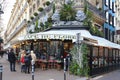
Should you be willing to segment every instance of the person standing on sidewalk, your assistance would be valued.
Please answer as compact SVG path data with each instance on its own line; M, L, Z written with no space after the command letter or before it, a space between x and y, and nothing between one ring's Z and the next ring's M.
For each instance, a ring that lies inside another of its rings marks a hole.
M32 49L31 54L31 59L32 57L31 64L33 61L34 65L34 71L35 69L35 65L36 59L36 55Z
M12 48L8 54L8 60L10 64L10 71L15 71L13 72L17 71L15 69L16 57L14 51L13 53L13 49Z
M25 63L24 58L26 55L26 51L25 50L21 50L20 55L21 68L21 72L25 72Z
M30 67L32 58L31 57L30 53L26 53L25 60L25 73L29 73L28 74L30 73Z

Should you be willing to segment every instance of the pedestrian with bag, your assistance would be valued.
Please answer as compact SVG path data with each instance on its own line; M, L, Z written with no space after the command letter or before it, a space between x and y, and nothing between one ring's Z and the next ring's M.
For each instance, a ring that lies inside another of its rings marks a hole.
M16 72L15 67L16 59L15 52L14 54L13 50L12 48L8 54L8 60L10 64L10 71L12 72Z
M25 63L25 73L28 73L29 75L30 71L31 61L32 59L30 53L26 53L26 56L24 57Z
M25 50L22 50L21 53L20 57L21 67L21 72L25 72L25 62L24 58L26 55L26 54Z

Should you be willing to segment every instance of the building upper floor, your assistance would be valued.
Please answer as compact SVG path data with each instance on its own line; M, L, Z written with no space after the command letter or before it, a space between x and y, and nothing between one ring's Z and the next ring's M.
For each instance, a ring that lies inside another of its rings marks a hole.
M26 0L28 1L24 0L16 0L16 2L12 11L11 18L10 16L9 22L7 26L7 29L5 34L6 36L6 40L9 41L15 36L20 34L17 33L21 33L21 35L24 34L20 32L20 31L24 26L24 30L26 26L26 32L27 30L27 26L28 28L31 24L32 25L36 24L37 20L44 21L50 17L51 17L54 11L55 8L55 12L57 10L59 10L64 6L60 5L66 3L71 0ZM84 6L85 8L85 3L87 3L88 7L89 10L93 13L94 19L94 25L98 26L96 27L101 27L101 29L105 20L103 6L104 0L94 0L96 1L90 0L73 0L74 5L72 6L77 10L83 10ZM27 33L23 33L25 34Z

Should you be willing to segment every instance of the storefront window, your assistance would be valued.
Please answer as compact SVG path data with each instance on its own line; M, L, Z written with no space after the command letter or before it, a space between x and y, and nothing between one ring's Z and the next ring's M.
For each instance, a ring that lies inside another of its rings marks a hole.
M45 41L47 42L44 41L36 43L36 46L36 51L37 51L37 49L40 50L37 52L35 53L37 54L39 59L46 59L47 60L50 53L50 48L49 50L50 46L49 48L49 42ZM39 47L38 49L37 47L38 46ZM38 44L39 44L40 45L38 45ZM35 49L35 48L34 47L34 49Z
M112 49L109 49L109 54L108 52L109 56L108 55L109 59L108 57L109 60L108 60L110 67L113 63L112 53Z
M26 48L24 49L29 50L30 50L31 43L26 42Z
M105 55L104 62L105 66L108 66L108 48L105 48Z
M99 56L98 51L98 47L93 47L93 53L92 64L92 68L98 68L99 66L99 57L98 59Z
M51 41L50 44L50 55L55 56L56 54L60 54L61 47L59 46L62 46L62 42L60 41Z
M119 61L119 57L118 50L116 50L116 62L118 65Z
M98 57L98 47L94 47L93 50L93 55L94 57Z
M99 47L99 67L103 67L104 63L103 60L104 62L103 51L103 47Z
M34 45L34 49L35 53L37 51L39 51L39 44L38 43L40 42L34 42L33 47Z
M116 57L115 50L113 50L113 64L117 63L116 62Z

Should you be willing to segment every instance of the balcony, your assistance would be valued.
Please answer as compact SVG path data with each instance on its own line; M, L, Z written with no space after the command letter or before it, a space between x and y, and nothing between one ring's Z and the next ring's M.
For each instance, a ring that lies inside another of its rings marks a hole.
M32 2L30 1L32 0L27 0L28 3Z
M80 4L76 4L72 7L76 9L77 8L84 8L84 4L82 3Z
M27 25L27 20L25 18L16 28L14 32L13 30L13 32L8 39L9 42L19 31L23 28L26 23Z
M86 2L88 6L88 9L93 12L94 16L95 17L102 20L103 21L105 21L105 14L103 10L100 10L98 9L87 1Z
M23 7L19 14L19 17L21 17L21 16L24 12L24 11L27 7L27 2L26 2Z
M45 8L42 12L39 12L38 16L33 19L32 21L33 23L39 18L45 15L45 13L50 11L52 9L53 3L50 4L50 5Z

